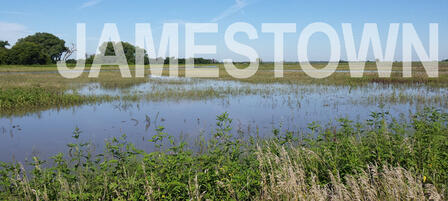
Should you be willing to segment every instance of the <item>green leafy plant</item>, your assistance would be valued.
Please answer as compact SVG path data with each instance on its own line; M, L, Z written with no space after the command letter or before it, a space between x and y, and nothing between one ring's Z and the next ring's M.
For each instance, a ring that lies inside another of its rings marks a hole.
M197 200L304 200L312 199L331 200L359 199L364 200L402 200L411 199L443 200L446 195L448 176L448 114L429 108L414 115L411 122L400 122L394 119L386 112L372 113L371 118L365 122L355 123L347 119L338 119L338 125L321 127L316 121L309 125L309 132L282 132L278 129L273 129L273 138L255 139L242 135L235 136L232 130L232 121L227 113L217 116L217 127L201 152L196 152L186 147L184 142L176 142L174 137L169 135L162 126L156 129L156 134L149 140L157 149L148 153L136 148L133 144L128 142L126 135L107 139L103 152L94 151L89 143L83 142L81 129L76 128L73 133L74 142L68 145L68 154L58 153L47 161L34 157L31 163L25 166L18 162L8 163L0 162L0 199L9 200Z

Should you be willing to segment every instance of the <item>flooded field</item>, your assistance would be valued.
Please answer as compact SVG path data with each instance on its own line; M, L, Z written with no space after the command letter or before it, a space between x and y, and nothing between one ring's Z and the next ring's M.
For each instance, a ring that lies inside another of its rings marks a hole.
M351 1L342 3L335 1L269 1L247 0L219 1L142 1L126 2L98 0L38 2L3 1L0 18L0 200L190 200L261 200L318 200L325 201L366 200L385 200L389 201L418 200L439 201L448 200L448 23L446 15L447 1Z
M271 136L273 129L296 132L306 131L311 122L317 122L322 125L338 126L337 118L347 118L356 122L368 120L373 112L390 112L391 116L400 121L409 121L409 115L428 106L445 111L448 107L447 88L434 88L416 84L412 85L397 85L371 84L354 87L346 86L283 84L254 84L236 81L159 77L150 77L149 81L124 88L105 87L95 82L65 91L69 94L94 95L106 95L120 98L116 100L89 104L66 108L52 109L27 114L2 116L0 120L0 161L8 161L29 158L35 155L45 158L59 152L66 150L66 144L72 142L72 131L78 128L82 131L81 138L94 144L96 149L102 149L105 139L126 134L128 141L133 143L139 148L150 151L155 147L147 141L156 133L155 128L163 126L166 132L180 140L194 142L201 138L208 138L207 134L216 129L216 116L227 111L233 120L233 132L255 137Z

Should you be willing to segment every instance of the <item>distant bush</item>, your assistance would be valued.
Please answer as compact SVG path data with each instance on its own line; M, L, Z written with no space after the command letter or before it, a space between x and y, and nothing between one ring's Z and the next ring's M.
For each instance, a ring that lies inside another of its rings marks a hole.
M121 42L123 49L124 55L126 58L128 64L131 65L137 64L136 63L135 57L136 53L137 48L138 49L142 50L141 48L135 46L127 42ZM100 55L111 56L115 56L114 43L112 42L106 42L108 43L103 43L100 47L100 49L104 49L106 51L100 52ZM167 58L157 58L157 61L162 63L165 64L169 64L171 60L175 61L179 64L185 64L187 59L183 58L165 57ZM195 61L193 62L196 64L215 64L219 63L218 61L214 59L196 58L188 58ZM145 49L142 51L145 53L144 60L144 64L146 65L150 63L154 63L156 62L154 58L149 58L147 53ZM92 64L94 60L96 55L92 54L87 56L86 61L87 64Z
M74 59L69 59L65 61L67 62L65 63L70 64L75 64L78 62Z

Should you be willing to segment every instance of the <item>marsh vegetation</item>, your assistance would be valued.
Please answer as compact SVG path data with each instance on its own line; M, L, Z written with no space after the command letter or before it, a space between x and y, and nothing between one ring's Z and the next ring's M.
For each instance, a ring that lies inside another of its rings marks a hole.
M285 64L284 78L274 78L273 64L263 64L255 76L248 79L236 80L227 74L221 63L216 65L220 72L220 78L201 79L184 77L184 70L181 65L179 78L170 78L166 68L161 76L151 75L148 68L146 78L122 79L117 67L104 67L99 78L89 78L87 72L77 79L65 79L58 74L55 66L0 66L0 161L0 198L11 200L90 200L94 199L113 200L165 199L296 200L332 199L337 200L357 199L362 200L443 200L447 195L448 145L447 112L447 63L442 61L438 78L427 78L422 67L417 64L412 78L401 78L399 63L394 65L392 78L378 78L378 74L367 71L365 78L350 78L347 64L341 64L336 73L326 79L314 79L301 72L298 64ZM366 69L375 70L374 64L368 63Z
M68 154L60 153L46 160L35 157L30 161L31 169L27 170L23 163L2 163L0 174L0 198L12 200L18 199L67 200L155 200L166 199L171 200L208 199L231 200L351 200L443 200L448 179L447 175L447 122L448 114L426 108L422 113L415 114L409 122L398 122L390 118L387 113L372 113L367 121L355 123L347 119L338 119L339 127L324 127L315 123L309 124L308 131L299 133L282 132L274 128L272 137L262 139L240 133L236 135L232 134L232 120L227 113L217 116L215 129L211 134L210 140L201 140L198 146L200 150L192 150L182 141L176 142L172 136L165 132L164 127L158 127L155 134L148 141L156 146L156 150L149 153L139 149L127 140L127 135L107 139L104 151L98 154L92 154L91 143L81 140L82 131L76 128L73 133L73 143L67 144Z

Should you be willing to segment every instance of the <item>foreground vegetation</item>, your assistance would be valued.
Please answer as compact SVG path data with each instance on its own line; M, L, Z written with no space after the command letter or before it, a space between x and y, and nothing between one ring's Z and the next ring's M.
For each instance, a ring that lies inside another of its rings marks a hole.
M226 113L217 117L217 129L206 139L199 139L193 152L185 142L179 142L165 132L163 127L159 127L156 134L149 141L155 145L156 151L147 153L134 147L132 143L128 143L125 136L108 140L103 153L99 154L92 152L92 145L80 140L81 131L77 129L73 132L74 143L68 145L69 152L58 154L46 161L36 157L29 165L18 163L2 163L0 171L0 198L7 200L183 200L191 199L198 200L346 200L443 200L447 195L446 191L448 184L448 114L427 108L424 112L416 114L409 123L395 121L386 113L372 113L371 118L364 123L354 123L346 119L338 119L339 125L323 127L315 123L309 124L309 132L299 133L274 129L271 139L261 139L232 131L232 121Z

